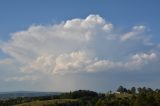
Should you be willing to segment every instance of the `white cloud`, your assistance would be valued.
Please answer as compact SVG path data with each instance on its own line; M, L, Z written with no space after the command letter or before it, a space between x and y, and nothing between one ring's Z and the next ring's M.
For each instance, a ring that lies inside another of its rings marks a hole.
M138 69L145 65L148 65L153 62L157 62L156 61L158 57L156 53L152 53L148 54L144 53L139 53L141 54L136 54L131 57L131 62L125 64L126 67L129 68L131 67L132 70Z
M3 43L2 50L6 53L10 55L20 62L25 63L29 61L33 58L37 58L37 56L41 55L55 53L53 54L58 54L68 52L72 52L73 50L85 48L86 47L86 43L95 36L98 31L102 32L103 28L108 26L107 30L112 30L108 27L113 26L109 23L106 23L104 19L101 17L97 15L90 15L85 19L75 19L66 21L65 23L63 22L57 25L44 26L40 25L34 26L29 27L28 30L24 31L20 31L12 34L12 38L7 42Z
M12 38L7 42L5 42L0 46L3 52L11 56L17 63L22 72L34 72L34 71L38 72L53 73L53 74L57 73L80 72L91 72L119 70L120 68L124 70L138 70L142 67L156 61L155 58L160 59L157 55L157 51L154 46L150 39L144 32L146 31L146 27L141 25L139 26L134 26L130 32L126 32L120 35L115 29L112 24L108 22L103 18L98 15L90 15L84 19L80 19L78 18L70 20L56 24L47 26L39 25L35 26L31 26L26 30L17 32L12 34Z
M145 38L142 36L144 31L145 31L146 27L142 25L139 26L134 26L132 29L132 31L125 34L121 37L121 40L124 41L131 39L137 39L135 38L142 39L142 37Z
M84 71L84 68L87 67L85 66L91 62L91 61L85 52L84 52L78 51L80 52L73 52L69 54L60 54L59 56L49 55L39 57L34 61L27 65L28 66L22 67L23 72L24 71L33 70L41 70L46 72L47 70L50 73L65 73L69 71L69 72L73 72Z
M41 57L39 57L28 65L22 68L23 71L30 71L28 70L35 71L35 70L39 71L39 70L55 74L58 73L65 74L63 73L72 72L84 72L84 71L88 72L107 71L122 69L125 70L134 70L138 69L143 68L144 65L148 65L151 62L156 61L157 57L156 53L145 54L145 53L136 54L132 56L126 61L125 62L121 61L102 60L97 59L99 58L94 57L94 58L92 57L88 54L84 52L80 52L73 52L69 54L62 54L56 57L52 55L45 56Z
M93 72L99 70L105 71L106 70L121 70L119 69L124 70L134 70L138 69L143 68L144 65L148 65L151 62L155 61L157 59L157 55L154 53L147 54L143 53L141 54L136 54L132 56L131 56L129 60L125 62L119 61L113 62L115 61L104 60L100 60L95 62L89 66L88 65L87 69L89 72Z
M138 31L142 31L146 30L146 27L142 25L138 25L140 26L135 26L134 25L133 30Z

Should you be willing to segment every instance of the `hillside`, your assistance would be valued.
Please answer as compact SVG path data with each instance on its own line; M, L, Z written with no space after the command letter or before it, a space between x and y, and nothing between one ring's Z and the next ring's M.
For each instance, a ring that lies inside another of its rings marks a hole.
M54 99L56 100L51 100L39 101L35 101L27 103L20 104L18 105L13 105L16 106L58 106L56 105L67 106L65 105L70 106L79 106L80 105L80 101L77 99Z
M59 95L38 96L36 97L20 97L13 99L4 100L0 100L0 106L160 106L160 89L152 90L154 89L144 87L142 88L138 88L132 87L131 89L127 89L121 86L117 89L117 92L110 92L112 91L105 93L98 93L93 91L85 90L81 90L65 93L63 93Z

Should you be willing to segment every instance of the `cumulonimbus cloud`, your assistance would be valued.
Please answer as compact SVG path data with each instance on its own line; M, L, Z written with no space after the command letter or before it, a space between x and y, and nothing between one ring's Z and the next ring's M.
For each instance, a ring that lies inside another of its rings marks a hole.
M156 50L157 44L153 43L150 39L146 34L146 27L142 25L137 26L133 26L130 32L121 33L117 32L115 26L111 23L107 21L99 15L90 15L83 19L77 18L56 24L45 26L41 25L31 26L26 30L13 33L12 37L9 41L2 43L1 48L2 51L7 54L18 64L20 70L24 72L32 71L36 71L54 73L82 72L91 72L108 71L121 69L124 70L139 70L143 67L159 60L159 53L157 49Z

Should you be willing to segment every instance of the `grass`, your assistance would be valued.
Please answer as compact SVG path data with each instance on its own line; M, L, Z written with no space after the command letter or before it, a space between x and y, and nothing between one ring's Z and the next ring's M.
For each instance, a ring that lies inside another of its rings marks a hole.
M15 105L16 106L42 106L51 105L55 105L56 106L56 104L66 104L66 103L70 104L75 103L79 103L79 100L77 99L53 99L55 100L51 100L39 101L35 101L21 104Z
M124 93L119 93L121 94L116 94L116 97L119 98L131 98L132 96L132 94Z

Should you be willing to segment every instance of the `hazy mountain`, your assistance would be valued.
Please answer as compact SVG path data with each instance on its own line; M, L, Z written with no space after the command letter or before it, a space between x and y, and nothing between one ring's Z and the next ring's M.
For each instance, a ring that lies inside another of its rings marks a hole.
M14 92L0 92L0 99L14 98L19 97L30 97L43 96L57 95L61 94L59 93L61 92L44 92L30 91L16 91Z

